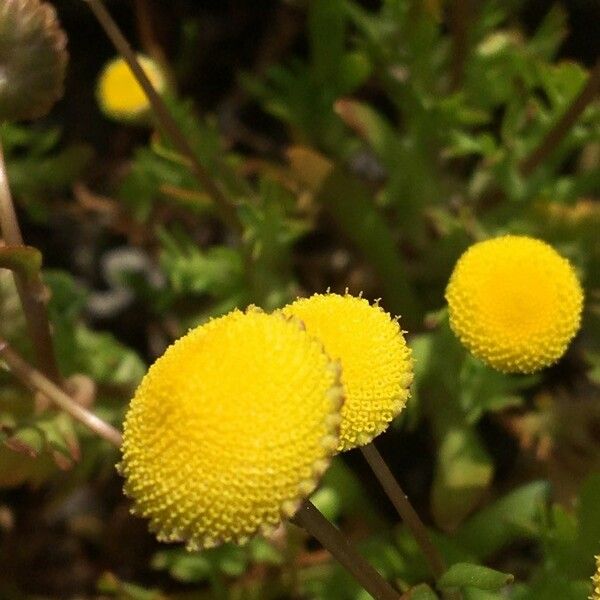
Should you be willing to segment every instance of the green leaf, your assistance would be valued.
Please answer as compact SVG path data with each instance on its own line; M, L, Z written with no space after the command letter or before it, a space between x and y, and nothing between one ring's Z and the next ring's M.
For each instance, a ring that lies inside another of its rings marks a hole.
M334 521L339 517L341 509L341 502L338 491L334 488L329 486L322 486L311 496L311 501L324 516L330 521Z
M452 530L470 513L481 500L492 479L493 471L492 461L479 439L475 431L468 427L455 426L448 429L443 436L441 441L432 492L432 511L436 522L445 529Z
M568 33L567 13L562 6L556 4L547 12L541 23L538 27L534 35L528 42L528 46L529 50L536 53L544 59L549 60L553 58Z
M600 554L600 512L598 508L600 504L600 474L594 472L586 480L580 491L577 509L577 515L579 530L574 552L579 558L578 564L579 568L577 575L583 578L593 567L593 556Z
M162 593L157 590L148 589L141 586L123 581L114 574L106 571L98 580L96 584L97 589L101 594L113 596L120 600L166 600Z
M345 12L341 0L314 0L309 4L308 27L312 62L317 78L322 82L329 82L336 78L343 54L345 27Z
M404 263L389 227L373 203L372 198L364 184L338 167L327 177L317 196L317 200L333 215L342 231L359 249L377 272L384 292L386 310L402 315L402 324L409 329L420 325L421 312Z
M506 585L515 579L512 575L500 572L481 565L466 563L457 563L449 568L438 580L437 585L440 589L472 587L483 590L497 590Z
M520 487L481 510L464 523L455 535L455 541L471 552L481 560L491 556L505 546L518 539L524 539L532 537L537 529L536 520L541 510L549 498L550 488L548 483L540 481Z
M152 562L153 568L161 570L168 570L172 577L179 581L187 583L193 583L206 580L210 575L214 567L213 566L205 553L190 553L181 549L175 550L167 550L159 552L153 557Z
M248 543L248 548L250 560L255 563L273 565L278 566L282 565L285 560L284 554L267 540L261 537L255 537Z
M343 57L338 72L338 81L339 93L343 94L347 94L352 92L358 88L368 79L372 72L372 66L369 60L365 54L359 51L346 53Z
M438 596L434 592L427 584L421 584L409 590L408 595L408 600L438 600Z
M396 156L400 149L400 140L397 133L389 122L376 111L366 104L350 99L343 98L337 101L335 105L336 112L346 125L356 132L361 138L365 140L382 160L388 162L388 167L392 167L392 161L396 161Z

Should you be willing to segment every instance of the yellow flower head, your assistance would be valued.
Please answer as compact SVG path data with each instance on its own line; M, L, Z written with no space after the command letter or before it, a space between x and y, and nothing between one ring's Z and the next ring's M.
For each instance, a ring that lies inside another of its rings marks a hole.
M342 417L339 452L366 444L383 431L404 406L409 395L409 387L413 378L413 364L410 350L407 346L398 322L377 305L372 305L365 299L348 295L326 294L316 294L309 298L298 300L282 309L284 314L298 317L305 325L308 332L320 340L331 357L340 361L342 366L342 378L345 400L341 411Z
M150 108L150 104L145 94L125 60L121 57L117 57L107 64L100 75L97 86L97 96L100 107L107 116L116 120L125 121L130 121L139 119L147 114ZM138 60L145 73L156 90L160 93L164 92L166 85L166 81L162 71L155 61L144 55L137 55Z
M474 244L462 256L457 263L446 290L451 327L462 342L474 355L500 371L530 373L552 364L562 356L579 327L583 300L582 290L572 266L545 242L528 237L508 235Z
M324 352L320 343L307 334L299 322L251 308L245 314L237 310L191 331L172 345L151 367L132 400L124 425L123 459L119 467L126 480L125 491L134 501L133 512L150 520L150 527L161 541L186 541L188 549L206 548L227 541L242 543L257 532L268 533L284 518L294 514L303 499L311 493L337 447L342 397L339 381L339 368Z
M596 564L597 569L596 572L592 577L593 594L589 598L589 600L600 600L600 556L595 556Z

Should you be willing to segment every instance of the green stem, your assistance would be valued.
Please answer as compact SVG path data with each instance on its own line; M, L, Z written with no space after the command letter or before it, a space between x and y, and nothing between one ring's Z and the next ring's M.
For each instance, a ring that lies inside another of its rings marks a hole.
M28 387L34 391L42 394L59 408L84 425L92 431L118 448L122 442L122 435L118 430L76 402L59 387L42 373L31 366L0 337L0 357L6 364L12 373Z
M48 377L58 384L63 384L56 360L47 310L47 293L39 273L35 274L32 278L27 278L17 272L12 272L25 316L30 337L33 343L37 361L40 368ZM15 246L24 246L24 242L19 225L10 190L2 145L0 141L0 229L6 245Z
M447 570L442 555L433 543L425 526L374 444L372 441L371 443L361 448L362 453L387 495L402 519L413 535L429 564L432 572L437 579Z
M400 600L400 593L394 590L391 586L350 544L344 535L329 521L319 511L310 501L306 501L292 520L320 542L338 561L345 568L349 571L367 592L377 600Z
M600 58L589 75L587 83L575 99L533 152L521 162L520 167L521 175L526 176L532 174L543 161L552 153L569 131L586 108L600 93Z

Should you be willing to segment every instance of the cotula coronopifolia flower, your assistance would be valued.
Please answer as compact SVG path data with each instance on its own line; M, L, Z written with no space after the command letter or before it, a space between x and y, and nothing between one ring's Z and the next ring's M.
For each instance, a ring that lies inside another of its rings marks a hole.
M283 308L283 314L297 317L303 322L308 332L319 339L331 357L340 361L342 368L342 380L345 398L341 413L342 417L339 452L367 444L386 429L389 424L405 405L413 377L413 360L398 321L394 319L377 304L371 305L365 298L327 293L299 299Z
M255 307L243 313L237 310L193 330L174 343L151 367L137 390L126 415L120 471L126 479L125 491L134 501L133 512L150 520L150 527L161 541L186 541L188 549L206 548L228 541L242 543L257 532L268 533L286 517L291 517L314 488L338 445L342 396L338 365L326 355L320 343L306 332L297 319L286 319L280 314L268 315Z
M507 235L474 244L461 256L455 267L446 290L451 328L466 347L478 358L500 371L509 372L531 373L552 364L560 358L579 328L583 301L583 291L571 264L545 242L525 236Z
M108 117L119 121L132 122L139 121L149 114L150 104L144 91L138 82L126 61L121 57L117 57L106 65L99 77L97 85L97 97L100 108ZM167 86L166 79L162 70L154 60L142 54L138 54L137 59L144 72L158 93L164 93Z
M9 120L35 119L44 116L62 95L68 56L66 49L67 38L58 21L55 9L50 3L33 0L3 0L0 4L0 121Z
M589 600L600 600L600 556L595 556L596 566L596 573L591 577L592 581L593 591L592 596L589 597Z

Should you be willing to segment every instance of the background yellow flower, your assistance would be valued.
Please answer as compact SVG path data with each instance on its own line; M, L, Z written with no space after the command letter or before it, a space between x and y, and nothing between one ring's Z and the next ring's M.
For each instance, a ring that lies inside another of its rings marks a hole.
M478 243L470 247L458 261L446 290L451 327L462 342L474 355L500 371L529 373L550 365L562 356L579 327L583 300L582 288L570 263L544 242L529 237L508 235Z
M123 58L117 57L105 66L98 80L97 89L97 96L100 107L107 116L116 120L129 121L139 119L148 113L150 106L149 102L142 88L137 81L129 66ZM162 71L158 64L149 57L142 55L137 55L138 60L145 73L156 90L160 93L164 92L166 85L166 80Z

